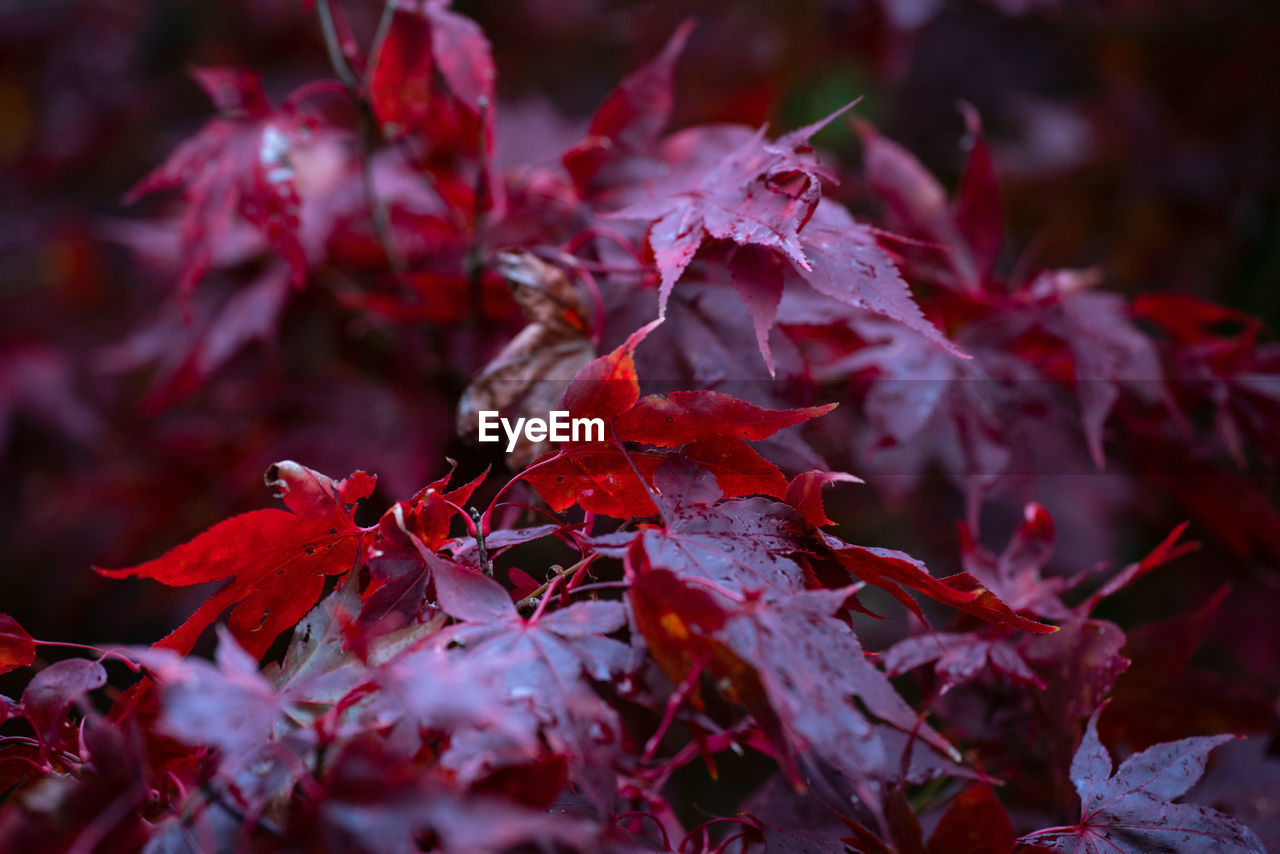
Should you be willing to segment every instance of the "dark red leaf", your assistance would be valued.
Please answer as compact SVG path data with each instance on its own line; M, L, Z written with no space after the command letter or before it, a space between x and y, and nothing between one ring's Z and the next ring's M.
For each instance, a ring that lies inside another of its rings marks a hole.
M60 733L70 707L81 701L85 694L106 684L107 673L99 662L73 658L56 662L41 670L33 677L23 693L20 710L36 731L45 745L60 745Z
M1004 238L1004 221L1001 194L989 148L984 135L981 119L976 109L967 103L961 103L961 109L965 119L970 148L954 204L954 219L966 244L971 247L978 274L985 280L990 277Z
M840 544L833 554L843 567L854 576L894 593L894 584L913 589L983 620L1037 633L1053 633L1058 629L1030 619L1016 613L975 578L967 573L959 573L939 579L931 575L922 563L903 553L890 550L865 548Z
M716 391L677 391L664 397L653 395L639 400L628 410L618 415L615 423L619 438L662 447L675 447L711 437L734 437L747 440L763 439L781 430L835 410L836 404L788 410L765 409Z
M776 319L778 307L783 295L786 279L785 261L775 253L760 246L748 245L737 247L729 260L729 269L734 287L751 317L757 344L771 375L777 374L769 341L769 335Z
M581 369L565 391L564 406L576 418L600 418L611 420L633 406L639 398L639 386L633 356L636 347L653 327L653 323L632 334L623 345L611 352L594 360Z
M585 510L618 518L645 517L656 512L645 484L651 481L654 473L664 457L653 453L627 452L615 445L588 444L559 454L530 468L523 476L553 510L562 511L576 504Z
M954 287L972 289L981 285L978 270L969 248L949 209L945 190L910 152L881 135L866 122L856 122L855 126L863 142L863 154L867 180L872 190L887 205L890 225L902 230L910 236L920 238L937 245L949 270L944 282Z
M713 475L724 494L730 497L743 495L760 494L781 498L787 487L787 480L779 468L765 459L741 439L720 435L713 435L683 447L681 457L695 463Z
M397 3L384 38L375 48L375 58L370 71L369 90L373 110L389 136L417 133L440 144L439 136L458 132L457 119L448 105L456 104L471 114L470 141L475 143L476 120L492 101L495 73L487 39L475 22L448 9L448 0L429 0L416 4ZM457 140L446 140L450 144L462 144Z
M1008 815L989 784L970 785L953 800L929 838L926 848L927 854L1009 854L1015 846L1016 834Z
M672 81L675 65L695 24L692 20L685 20L675 30L660 53L646 65L626 77L610 94L597 110L588 129L593 136L606 138L630 151L641 151L655 143L667 124L673 106Z

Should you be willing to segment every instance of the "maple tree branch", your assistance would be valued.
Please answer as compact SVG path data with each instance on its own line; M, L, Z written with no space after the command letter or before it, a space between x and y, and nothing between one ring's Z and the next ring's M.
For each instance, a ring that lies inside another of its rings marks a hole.
M617 814L613 818L615 824L624 820L642 818L647 818L655 824L662 837L663 850L670 851L670 840L664 825L658 817L647 811L643 810L633 810ZM639 831L630 830L628 831L639 835Z
M563 458L564 454L561 450L554 456L536 462L509 479L498 491L478 521L479 526L487 533L491 530L491 518L493 510L498 506L499 500L512 486L523 481L530 472Z
M477 545L479 563L484 573L490 577L494 576L494 569L491 561L488 556L482 524L482 517L480 513L475 507L469 507L467 516L472 524L474 537Z
M553 577L549 579L516 604L518 610L537 607L539 603L539 597L546 593L549 588L562 577L568 574L588 565L598 557L598 553L594 553L566 568L554 564L551 569L554 573Z
M662 718L657 729L647 742L641 762L647 764L651 762L663 738L674 721L675 715L680 707L693 692L697 685L700 676L706 664L705 655L694 662L689 672L681 683L676 692L669 698Z
M334 0L316 0L317 13L327 53L332 67L345 87L354 95L360 92L361 84L347 60L341 46L331 5Z
M360 115L360 155L363 190L375 233L393 272L402 281L407 272L407 262L394 236L388 208L376 191L372 166L372 152L384 138L365 87L356 74L342 48L331 5L334 0L317 0L316 7L324 42L331 66L355 104ZM385 35L384 27L389 27L393 3L387 3L379 27L379 36Z

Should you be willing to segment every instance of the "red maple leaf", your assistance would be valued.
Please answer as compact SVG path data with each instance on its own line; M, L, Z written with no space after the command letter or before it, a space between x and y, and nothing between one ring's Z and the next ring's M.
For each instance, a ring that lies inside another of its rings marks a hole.
M32 664L35 658L35 644L30 634L14 619L6 614L0 613L0 674Z
M681 448L680 455L712 472L725 495L765 494L781 497L788 487L783 473L745 442L764 438L830 411L835 404L787 410L768 410L716 391L690 391L640 398L632 351L650 327L645 327L620 347L585 366L565 392L564 403L572 418L602 418L606 423L606 441L571 443L527 469L523 476L555 511L577 504L587 510L621 518L650 515L655 511L648 485L661 462L672 453L650 450L628 451L624 441L657 448Z
M111 578L146 577L171 586L185 586L213 581L227 580L183 625L158 642L157 646L188 654L203 631L229 606L235 605L228 622L232 635L252 656L260 657L279 634L295 625L319 599L327 576L342 575L354 567L366 530L356 525L351 515L357 502L371 494L376 478L359 471L337 482L289 460L272 466L265 475L268 485L278 488L289 510L268 509L252 511L229 518L156 559L131 568L96 571Z
M128 203L156 190L183 186L186 206L182 221L182 239L186 263L179 290L186 294L201 280L215 255L215 244L224 238L237 213L257 228L291 268L293 284L300 287L307 273L307 259L299 237L299 200L290 153L303 134L303 120L292 108L272 109L256 75L231 68L206 68L193 71L194 78L220 110L220 116L208 122L197 135L181 144L168 159L131 189L125 198Z

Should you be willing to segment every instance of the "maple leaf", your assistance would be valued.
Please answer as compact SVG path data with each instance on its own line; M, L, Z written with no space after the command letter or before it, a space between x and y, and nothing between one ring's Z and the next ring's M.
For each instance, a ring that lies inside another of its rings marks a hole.
M795 476L788 485L785 500L802 515L808 524L815 528L833 524L833 520L828 518L822 499L822 487L829 484L840 482L863 483L861 479L846 472L834 472L819 470L814 470L801 473Z
M826 533L821 533L823 540L840 566L854 576L884 589L923 619L923 613L903 588L914 589L934 599L985 621L1004 625L1038 634L1051 634L1058 629L1018 614L995 593L985 587L980 580L966 572L939 578L934 577L921 562L899 551L849 545Z
M844 208L821 198L821 179L828 176L812 157L807 140L841 112L768 143L761 132L754 135L705 133L699 128L671 137L664 145L663 157L671 174L653 181L650 199L629 204L609 217L650 220L649 239L661 277L658 300L659 317L665 317L672 288L707 238L731 240L739 246L728 262L732 282L752 318L758 346L771 375L776 371L768 339L787 280L800 276L821 294L844 304L881 314L916 331L955 355L960 352L920 313L905 282L866 226L856 223Z
M106 669L98 662L77 657L56 662L36 673L25 689L15 716L25 717L40 738L42 751L57 748L62 742L63 730L68 722L67 716L72 706L82 702L85 694L106 684Z
M622 80L595 112L588 129L589 136L575 145L562 158L580 196L588 196L602 185L623 182L649 166L641 158L651 153L670 117L674 101L672 83L675 65L693 27L693 22L687 20L677 27L660 53L651 61Z
M294 286L301 286L307 273L307 258L299 238L299 199L290 152L304 133L301 118L291 110L274 110L269 104L256 74L229 68L195 69L191 74L219 109L221 116L208 122L196 136L181 144L168 159L131 189L124 199L129 203L153 191L183 186L187 206L181 224L186 265L181 282L180 291L187 294L203 277L214 255L214 246L231 227L233 214L238 213L251 223L290 266Z
M28 666L34 662L36 652L35 644L30 634L14 619L6 614L0 613L0 673L5 673L20 667Z
M882 316L918 334L951 357L968 357L922 314L897 268L877 243L870 229L854 220L846 209L824 199L816 208L802 235L805 253L810 263L800 269L800 275L815 291L848 306Z
M941 752L952 749L907 706L883 675L868 662L850 628L834 617L850 594L849 589L805 591L797 580L784 595L778 588L756 589L735 603L684 580L708 576L708 571L679 553L674 562L652 559L644 541L637 537L624 554L630 586L627 593L639 629L664 672L679 685L704 667L728 690L728 697L747 706L775 747L788 777L797 784L802 778L796 759L815 756L855 781L890 776L898 758L889 756L873 722L851 700L855 697L875 720L914 733ZM712 567L722 558L737 559L723 542L701 547ZM809 661L810 668L802 673L793 668L795 660ZM696 693L690 696L698 709L702 704Z
M289 699L280 693L258 672L257 659L239 647L226 629L219 626L215 664L162 648L138 650L134 653L159 686L161 700L157 730L184 743L217 748L220 755L219 774L246 794L255 789L254 800L261 802L277 791L264 791L268 777L276 790L287 792L295 778L305 771L299 759L312 745L315 733L287 726ZM284 774L270 774L276 764Z
M1211 405L1215 412L1215 428L1224 447L1240 467L1246 467L1245 438L1274 458L1280 451L1273 428L1280 413L1280 396L1277 392L1276 376L1280 374L1280 343L1258 343L1263 324L1246 313L1181 294L1138 295L1131 305L1132 315L1155 323L1171 340L1162 348L1171 365L1170 380L1175 387L1177 403L1184 412L1192 412L1197 405Z
M900 757L891 754L872 722L877 722L913 735L937 752L958 760L957 752L910 708L881 672L868 661L851 627L834 616L841 611L851 590L803 590L776 602L749 598L726 624L721 636L734 651L757 669L765 692L791 738L855 781L869 777L884 779L896 776ZM795 661L807 661L805 670L796 670Z
M147 563L124 569L94 569L110 578L147 577L170 586L185 586L224 579L228 582L201 605L183 625L158 642L157 646L188 654L203 631L228 607L234 605L228 623L233 637L252 655L260 658L278 635L293 626L315 604L323 590L325 576L344 574L354 567L366 530L356 525L352 516L356 502L371 495L376 478L359 471L338 482L294 462L288 460L271 466L265 478L268 485L279 489L288 510L269 509L252 511L224 520L188 542Z
M1140 854L1156 850L1176 850L1182 852L1265 852L1262 844L1250 829L1220 812L1194 804L1172 803L1187 792L1203 774L1209 751L1235 737L1230 735L1190 738L1156 745L1129 757L1113 772L1111 756L1098 738L1096 730L1098 712L1093 713L1072 764L1069 776L1081 800L1081 817L1078 826L1043 829L1024 836L1018 841L1054 851L1100 854L1107 852L1130 852Z
M1009 854L1015 847L1016 835L1010 818L989 784L973 784L960 793L950 804L930 836L925 849L926 854Z
M495 72L487 40L475 22L450 10L448 0L397 0L392 7L390 20L381 41L374 49L374 61L370 68L368 85L373 108L386 133L392 138L408 133L418 133L427 138L440 135L448 111L432 101L439 98L451 99L477 117L492 100Z
M650 200L634 203L610 214L613 218L651 221L649 240L660 273L659 316L665 316L666 304L672 289L705 238L730 239L741 246L755 245L778 250L802 270L810 270L798 233L813 213L821 196L821 177L827 174L812 156L807 140L844 109L817 123L769 142L762 128L722 154L708 171L680 172L655 189Z
M1172 410L1158 353L1153 341L1133 325L1127 301L1120 295L1084 292L1072 289L1044 311L1041 321L1049 332L1058 336L1067 344L1074 359L1074 378L1080 403L1083 426L1090 453L1099 469L1105 468L1102 428L1119 399L1122 387L1135 390L1141 397L1159 400ZM1053 271L1061 276L1068 271Z
M501 704L513 720L523 718L554 752L567 758L579 781L602 803L612 794L613 784L608 770L609 758L619 745L621 727L615 711L596 694L584 677L606 682L623 668L628 648L605 636L623 627L627 618L623 604L613 601L582 602L550 611L540 609L527 619L521 617L506 590L491 579L446 560L427 556L441 608L464 622L432 637L433 649L452 650L471 680L502 687ZM451 765L459 754L470 755L470 761L492 761L480 732L477 741L455 738Z
M476 22L449 9L450 0L398 0L388 7L389 18L378 43L374 45L365 83L374 115L386 138L406 142L418 165L432 172L438 184L451 187L445 193L458 196L459 206L481 211L504 207L504 189L494 163L494 95L495 69L488 40ZM459 176L456 159L459 155L469 160L479 157L479 175L472 181Z
M681 448L680 455L714 473L721 491L726 495L767 494L782 497L788 484L778 467L764 459L745 441L762 439L830 411L835 404L787 410L768 410L716 391L688 391L641 398L632 351L654 323L632 335L624 345L586 365L566 390L563 404L573 418L603 418L609 443L590 442L568 443L553 456L544 457L522 475L554 510L562 510L576 503L588 511L624 518L656 513L648 485L661 462L671 454L626 450L623 441L660 448Z
M1269 744L1271 740L1267 735L1254 735L1224 745L1215 752L1213 764L1189 795L1192 799L1232 815L1257 833L1266 849L1274 852L1280 844L1280 818L1274 806L1280 801L1280 759Z
M601 535L591 541L602 554L621 558L629 546L637 543L651 565L669 570L683 577L703 578L736 593L752 591L784 596L804 588L804 571L790 555L804 550L804 528L796 513L785 505L763 498L721 500L722 493L713 475L674 457L656 471L654 484L662 504L663 526Z
M879 134L868 122L854 122L862 141L867 182L874 193L886 204L890 224L910 237L927 241L934 256L938 247L942 250L941 268L933 258L926 268L930 279L951 288L971 292L980 291L989 284L991 271L1002 240L1003 224L999 190L977 113L970 106L963 110L973 143L962 177L958 198L953 206L948 205L946 190L911 152Z
M1001 674L1011 679L1043 689L1045 684L1022 657L1016 645L1007 639L998 637L985 637L976 633L931 632L899 641L883 653L883 667L890 676L897 676L933 661L935 673L941 681L943 692L958 684L990 671Z
M619 438L664 447L676 447L715 436L754 440L764 439L784 429L828 413L835 408L835 404L787 410L771 410L762 408L723 393L709 391L676 391L665 396L653 395L637 400L630 408L616 416L614 423Z

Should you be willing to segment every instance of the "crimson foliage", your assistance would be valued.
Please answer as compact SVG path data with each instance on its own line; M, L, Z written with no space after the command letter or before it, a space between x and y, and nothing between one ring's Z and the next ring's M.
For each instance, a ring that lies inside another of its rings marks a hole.
M1225 592L1190 615L1127 634L1106 615L1112 598L1193 552L1189 526L1244 552L1274 541L1276 515L1262 492L1232 495L1248 512L1224 509L1220 461L1271 467L1280 455L1280 361L1252 317L1186 296L1104 292L1096 270L1008 266L1000 182L977 110L964 106L969 151L953 196L911 153L857 117L857 103L783 135L739 124L697 124L669 133L678 64L695 26L683 23L653 60L624 78L555 160L498 158L504 125L490 46L478 25L440 0L389 3L366 55L336 2L316 0L317 16L338 80L307 83L275 104L248 69L195 69L217 114L125 197L171 192L176 216L122 233L135 250L176 260L174 297L157 321L113 353L117 367L153 365L145 406L157 414L215 388L255 340L305 355L315 340L289 338L299 322L365 323L398 350L385 384L436 428L414 446L368 451L387 470L337 479L286 459L264 478L284 506L243 511L140 565L97 572L203 589L189 618L157 643L46 663L20 622L0 613L0 672L37 667L19 699L0 698L0 841L12 851L499 851L859 852L1166 851L1263 852L1243 788L1218 766L1201 802L1185 801L1219 745L1272 724L1268 699L1232 685L1214 710L1190 706L1171 726L1145 723L1160 698L1219 681L1186 666ZM1033 500L999 554L979 543L983 510L1016 479L1029 488L1052 472L1106 470L1130 494L1163 486L1191 517L1119 569L1054 567L1055 521ZM963 500L957 571L942 575L903 550L851 543L839 524L856 490L930 498L923 483L940 472ZM604 437L514 439L503 471L481 470L474 440L482 410L531 419L554 409L602 424ZM862 141L866 188L884 211L874 223L847 208L812 138L847 123ZM313 365L316 394L349 403L350 374ZM1237 751L1229 761L1275 778L1275 759ZM213 661L191 654L216 633ZM1098 722L1124 758L1115 770ZM108 686L108 663L129 668Z

